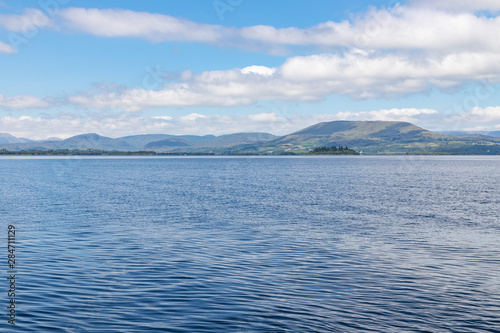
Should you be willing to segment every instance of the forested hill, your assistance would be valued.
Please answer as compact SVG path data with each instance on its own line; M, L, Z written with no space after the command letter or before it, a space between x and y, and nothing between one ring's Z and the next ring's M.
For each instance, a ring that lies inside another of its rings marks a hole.
M500 138L477 135L470 135L450 136L430 131L406 122L374 121L335 121L316 124L298 131L269 141L237 148L244 151L258 151L262 153L277 153L284 152L306 153L317 147L324 146L345 146L365 154L477 154L492 155L500 154Z
M334 121L316 124L290 134L278 137L267 133L238 133L218 136L210 135L199 136L193 135L181 135L155 134L139 135L116 138L110 138L94 134L79 135L63 140L32 141L25 139L18 139L9 135L3 135L4 142L0 144L0 148L9 151L36 150L76 150L87 149L122 152L133 151L148 151L160 153L241 154L306 154L319 147L346 146L355 151L365 154L471 154L494 155L500 154L500 138L478 134L456 135L447 135L430 131L406 122L374 121Z

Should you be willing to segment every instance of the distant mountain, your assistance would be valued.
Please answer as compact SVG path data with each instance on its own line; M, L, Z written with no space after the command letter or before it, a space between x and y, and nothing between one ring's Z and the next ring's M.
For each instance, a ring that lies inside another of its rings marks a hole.
M187 135L176 136L170 135L159 135L154 137L146 138L149 136L137 136L122 138L128 142L140 143L137 147L142 146L141 150L152 150L158 152L185 151L188 152L199 151L203 151L221 148L231 147L237 145L268 141L277 138L273 135L268 133L238 133L232 134L218 136L210 135L201 136ZM154 138L159 139L146 143L146 141Z
M39 142L31 141L27 142L11 139L0 144L0 149L16 151L23 150L90 149L110 151L139 151L143 150L161 152L173 152L184 151L189 152L202 151L258 142L275 139L276 136L266 133L239 133L219 136L209 135L202 136L190 135L183 135L179 136L163 134L143 135L139 135L116 138L105 137L94 133L91 133L74 136L64 140L47 140Z
M104 137L94 133L78 135L61 141L23 142L11 142L19 139L6 135L3 143L0 148L13 151L25 150L92 149L108 151L145 151L187 153L242 154L280 154L307 153L317 147L324 146L346 146L364 154L475 154L492 155L500 154L500 137L487 136L481 134L447 135L430 131L406 122L372 121L335 121L316 124L296 132L279 137L266 133L240 133L217 136L211 135L200 136L192 135L171 135L165 134L139 135L116 138Z
M145 150L162 151L167 151L174 147L178 148L179 147L190 147L190 145L186 142L181 139L173 138L169 139L151 142L145 145L144 148Z
M33 141L28 139L22 138L18 138L9 134L5 133L0 133L0 144L19 143L23 143L30 142Z
M411 141L426 142L443 139L447 136L440 134L425 130L410 123L402 122L374 121L335 121L317 124L273 141L279 144L297 144L309 146L317 144L317 141L323 141L326 145L333 144L368 145L378 144L382 142L407 142Z
M470 135L458 137L449 136L427 130L406 122L372 121L334 121L320 123L290 134L263 143L238 147L241 152L249 153L253 152L266 153L306 153L315 147L324 146L346 146L366 154L444 153L449 154L500 154L500 139L487 136Z

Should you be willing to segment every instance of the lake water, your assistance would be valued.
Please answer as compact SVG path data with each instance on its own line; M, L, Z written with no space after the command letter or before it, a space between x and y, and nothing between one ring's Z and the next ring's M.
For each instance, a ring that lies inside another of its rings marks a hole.
M4 235L2 241L4 252L3 277L7 276L7 225L14 225L17 230L16 331L25 332L429 332L500 332L500 157L352 157L194 157L174 158L114 157L0 158L0 213ZM14 332L5 314L0 324L0 332ZM2 307L6 314L8 281L4 278Z

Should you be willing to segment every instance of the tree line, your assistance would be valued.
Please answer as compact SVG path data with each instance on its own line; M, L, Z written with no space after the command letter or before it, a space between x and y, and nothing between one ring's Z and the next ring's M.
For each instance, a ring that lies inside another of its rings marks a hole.
M316 154L316 155L320 154L343 155L358 155L360 154L356 151L347 147L347 146L344 147L340 145L338 147L334 145L330 147L324 146L318 147L309 152L309 154Z

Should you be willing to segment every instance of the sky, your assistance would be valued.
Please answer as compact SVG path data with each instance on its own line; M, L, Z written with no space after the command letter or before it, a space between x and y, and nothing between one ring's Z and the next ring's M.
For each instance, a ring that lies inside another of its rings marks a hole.
M52 137L64 138L85 133L95 133L110 137L140 134L226 134L238 132L264 132L283 135L320 122L339 120L370 120L407 121L427 129L439 131L500 131L500 0L414 0L402 1L260 0L120 1L38 0L14 1L0 0L0 133L40 140Z

